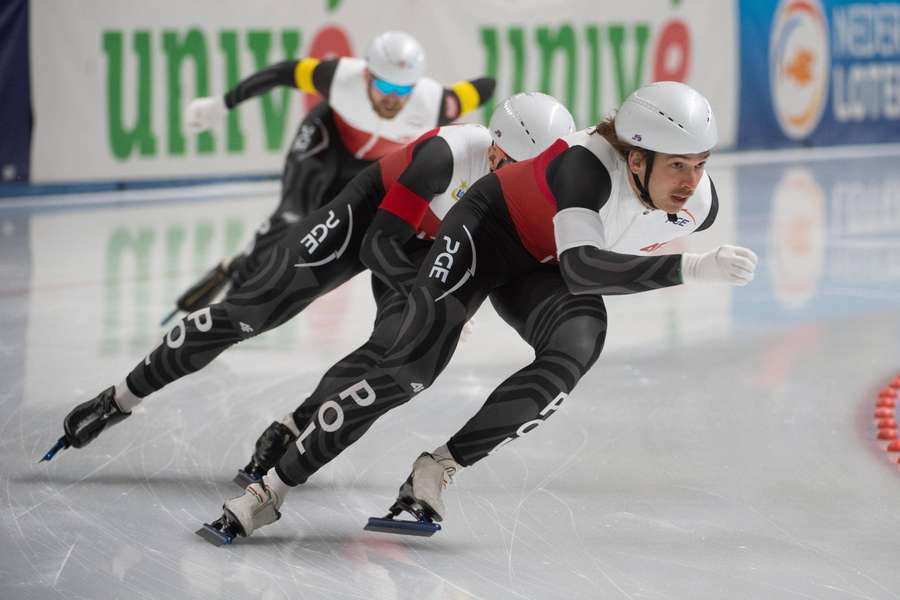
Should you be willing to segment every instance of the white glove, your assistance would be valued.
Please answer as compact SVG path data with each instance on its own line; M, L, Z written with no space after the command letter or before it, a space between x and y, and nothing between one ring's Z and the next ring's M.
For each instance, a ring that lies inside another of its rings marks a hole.
M205 97L192 100L186 108L184 116L186 127L189 133L194 133L202 131L211 127L222 120L228 112L223 96L219 97Z
M725 283L742 286L753 280L758 259L755 253L750 249L731 245L723 245L711 251L701 254L683 253L682 258L681 269L684 282Z

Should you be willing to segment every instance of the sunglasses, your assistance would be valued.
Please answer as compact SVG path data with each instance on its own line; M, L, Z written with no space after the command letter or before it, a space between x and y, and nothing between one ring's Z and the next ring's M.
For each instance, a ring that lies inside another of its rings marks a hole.
M413 91L414 85L402 85L394 84L378 78L373 78L373 82L374 86L381 94L386 95L393 93L400 97L408 96Z

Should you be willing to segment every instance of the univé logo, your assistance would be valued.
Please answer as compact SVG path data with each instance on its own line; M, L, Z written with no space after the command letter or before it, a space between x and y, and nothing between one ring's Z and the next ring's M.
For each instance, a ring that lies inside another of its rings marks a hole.
M770 79L773 107L782 131L791 139L802 139L809 135L818 124L824 111L828 96L830 56L828 42L829 37L827 21L819 0L782 0L775 15L770 40Z

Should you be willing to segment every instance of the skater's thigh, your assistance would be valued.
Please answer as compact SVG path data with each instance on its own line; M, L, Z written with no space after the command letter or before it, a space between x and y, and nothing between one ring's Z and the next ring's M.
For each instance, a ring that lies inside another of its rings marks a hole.
M538 269L523 275L492 291L490 299L498 315L518 332L520 336L538 352L556 349L584 355L583 359L592 362L601 349L605 338L607 322L606 310L602 296L594 294L575 295L569 291L557 266L543 266Z
M232 321L249 337L281 325L301 312L314 301L347 281L365 269L355 254L345 253L339 256L333 254L316 264L305 262L296 250L279 247L270 252L266 261L261 264L256 274L233 293L229 294L222 303Z
M392 288L378 276L373 273L371 277L371 287L376 306L376 312L373 330L370 340L382 349L390 346L399 334L401 319L408 299L406 295ZM415 243L405 249L407 255L415 267L420 267L428 252L430 244L415 239Z

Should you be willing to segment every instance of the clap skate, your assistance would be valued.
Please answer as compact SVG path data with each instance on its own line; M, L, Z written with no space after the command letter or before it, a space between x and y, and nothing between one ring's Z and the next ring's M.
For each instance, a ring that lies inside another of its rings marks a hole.
M223 505L223 515L211 523L204 523L202 528L194 532L212 545L220 546L232 544L233 540L238 536L247 537L259 528L272 523L281 518L279 509L281 502L277 495L263 483L254 483L247 487L243 495L226 501Z
M214 300L230 281L234 263L232 259L225 259L207 272L201 279L186 290L176 301L176 307L162 319L159 325L163 326L169 321L180 311L190 313L208 306Z
M253 483L259 482L262 478L278 461L285 452L290 444L298 438L285 423L275 421L270 424L266 430L262 433L256 442L254 453L249 462L245 467L239 470L233 481L243 489Z
M418 502L412 494L412 474L401 487L396 502L389 508L389 512L384 518L370 517L364 529L369 531L429 537L441 529L441 525L434 522L433 512ZM415 521L395 519L404 511L417 519Z
M430 536L442 529L437 522L442 521L446 511L441 498L441 491L451 483L453 475L461 468L454 460L433 455L429 453L423 453L416 460L411 474L400 488L397 499L384 518L370 517L364 529L371 531L420 536ZM417 521L401 520L395 518L405 511L415 517Z
M115 387L109 387L94 398L75 407L64 419L64 434L51 449L46 452L39 462L49 461L61 450L71 447L81 448L87 445L97 437L106 428L115 424L131 415L133 413L121 411L115 401Z

